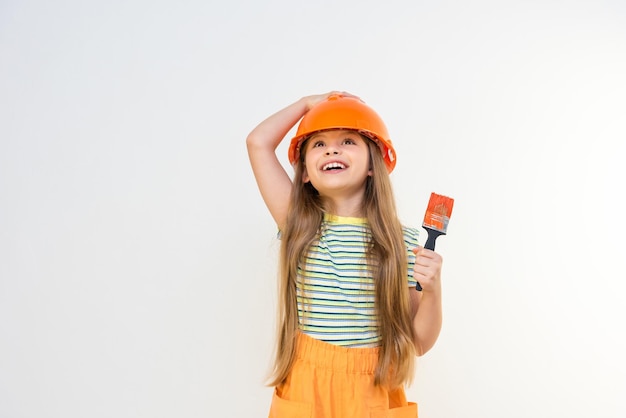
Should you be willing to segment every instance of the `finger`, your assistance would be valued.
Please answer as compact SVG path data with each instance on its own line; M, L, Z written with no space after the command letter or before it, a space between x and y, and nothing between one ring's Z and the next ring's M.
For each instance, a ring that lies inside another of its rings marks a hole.
M425 249L424 249L416 256L416 260L418 257L420 258L429 260L431 262L442 264L442 259L441 255L431 250Z
M354 94L344 91L343 90L342 94L347 97L351 97L355 98L360 99L360 97Z

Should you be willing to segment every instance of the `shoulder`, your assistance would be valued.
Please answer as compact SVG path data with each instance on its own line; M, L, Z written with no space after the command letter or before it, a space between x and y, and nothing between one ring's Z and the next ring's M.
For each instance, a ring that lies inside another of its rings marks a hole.
M408 247L412 248L418 245L419 239L419 229L412 227L406 226L402 226L404 240Z

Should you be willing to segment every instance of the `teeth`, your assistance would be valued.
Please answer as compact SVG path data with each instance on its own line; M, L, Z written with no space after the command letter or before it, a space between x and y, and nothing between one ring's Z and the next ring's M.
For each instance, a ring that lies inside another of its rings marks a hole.
M336 162L332 162L330 163L329 163L324 166L323 165L323 170L327 170L336 168L345 169L345 167L343 164Z

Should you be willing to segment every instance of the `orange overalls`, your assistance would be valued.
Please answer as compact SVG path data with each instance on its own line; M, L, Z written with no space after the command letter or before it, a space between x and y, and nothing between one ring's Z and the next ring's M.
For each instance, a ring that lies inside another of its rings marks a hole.
M374 386L374 372L378 358L378 348L347 348L317 340L299 332L297 338L296 359L287 380L275 388L268 418L417 418L417 404L408 402L402 387L390 391L380 386Z

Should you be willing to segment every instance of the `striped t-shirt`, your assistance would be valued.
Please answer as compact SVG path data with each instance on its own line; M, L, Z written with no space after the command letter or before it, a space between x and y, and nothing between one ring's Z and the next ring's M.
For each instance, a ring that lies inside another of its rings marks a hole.
M330 215L325 215L321 228L320 237L314 241L304 261L298 266L297 287L297 296L299 327L302 332L322 341L349 347L374 347L380 345L380 338L375 308L375 291L371 265L367 264L366 251L371 234L365 219ZM416 282L413 278L413 267L416 255L411 250L418 245L418 229L404 227L403 232L407 250L408 266L407 286L415 286Z

